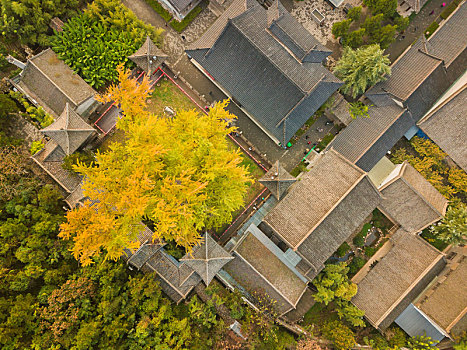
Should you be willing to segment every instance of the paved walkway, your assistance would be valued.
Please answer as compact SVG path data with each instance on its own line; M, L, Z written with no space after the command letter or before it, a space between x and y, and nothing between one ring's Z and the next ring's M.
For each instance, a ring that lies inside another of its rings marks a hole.
M434 21L439 18L440 13L447 7L442 8L442 3L446 3L446 7L454 0L430 0L415 17L411 22L406 30L396 38L396 41L392 43L386 51L391 61L394 62L408 47L414 43L416 39L422 35L428 26ZM429 14L433 11L433 14Z

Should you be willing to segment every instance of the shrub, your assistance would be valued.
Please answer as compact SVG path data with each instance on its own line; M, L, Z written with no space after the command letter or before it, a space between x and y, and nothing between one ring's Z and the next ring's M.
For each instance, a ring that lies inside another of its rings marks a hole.
M352 275L354 275L366 264L366 260L360 257L356 256L357 257L354 257L349 265L349 273Z
M156 0L145 0L147 4L151 6L154 10L156 12L167 22L168 22L172 19L172 15Z
M20 103L25 109L27 113L26 116L33 122L40 127L43 128L53 123L54 120L52 116L46 112L41 106L37 107L29 103L27 99L19 92L10 91L9 93L10 97L14 99Z
M398 31L400 32L405 30L408 26L410 21L408 17L405 17L399 16L394 19L394 23L396 26Z
M401 348L405 346L407 342L407 337L404 331L398 327L393 327L395 328L391 328L386 331L386 335L388 340L389 345L392 347Z
M332 34L333 34L335 38L342 37L344 37L347 33L350 27L352 20L350 19L347 20L342 20L344 21L334 23L332 27Z
M349 251L350 247L348 243L346 242L345 242L337 249L336 254L339 257L343 257Z
M11 114L19 111L18 107L14 101L6 94L0 94L0 130L4 129L9 123L9 121L11 118Z
M340 350L345 350L349 349L355 345L355 339L354 334L350 328L346 326L342 323L338 321L327 322L322 328L322 332L325 338L332 341L335 349Z
M174 20L170 22L171 27L180 33L181 32L196 18L203 9L200 5L197 5L183 20L179 22L179 21Z
M74 172L73 166L77 164L78 161L84 164L89 166L90 165L95 161L95 158L93 154L89 152L76 152L72 154L65 157L62 164L62 168L71 172Z
M443 19L447 19L457 7L459 5L454 2L452 3L446 7L446 8L440 15L441 18Z
M41 141L33 141L30 149L31 155L33 155L40 151L44 146L44 143Z
M353 21L357 21L360 19L361 15L362 7L360 6L356 6L358 7L354 7L348 11L347 17Z
M368 257L372 257L376 252L379 249L376 247L372 247L368 246L364 248L365 255Z
M434 33L439 26L439 24L435 21L428 26L428 27L425 32L425 37L428 38Z
M365 237L360 234L357 234L353 239L353 244L358 247L363 247L365 242Z
M335 136L335 134L331 132L323 137L323 138L318 144L315 149L317 151L321 151L325 149L328 144L332 141Z

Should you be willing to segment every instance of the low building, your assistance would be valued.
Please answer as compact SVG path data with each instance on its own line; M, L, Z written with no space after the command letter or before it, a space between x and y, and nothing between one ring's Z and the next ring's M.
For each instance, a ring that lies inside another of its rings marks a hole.
M358 291L352 300L353 304L365 312L365 317L371 325L381 331L385 331L444 268L446 264L444 255L416 234L408 232L400 228L391 238L392 247L385 256L372 263L372 267L364 277L359 276Z
M430 225L444 217L448 204L448 200L431 185L421 174L405 161L404 163L396 165L395 169L391 173L381 185L379 189L383 197L379 208L385 215L405 229L410 232L419 232Z
M356 231L363 222L380 203L382 198L378 190L369 179L366 173L343 157L331 148L321 158L316 161L309 171L304 173L290 189L288 193L265 217L263 221L264 230L269 232L271 236L285 244L299 256L296 266L299 271L311 281L324 267L324 263L349 236Z
M419 121L418 125L420 129L456 162L463 170L467 172L467 114L467 72L464 75L464 85L456 89L439 104L435 109L430 112Z
M95 99L96 91L71 69L50 49L45 50L28 60L18 78L11 80L15 87L24 94L35 104L43 107L45 111L56 117L60 116L67 103L82 117L86 118L97 108L98 103Z
M332 52L322 45L293 17L275 0L268 10L256 2L244 0L244 6L235 1L229 14L238 14L234 17L222 17L213 25L213 29L208 31L186 51L193 64L240 107L273 141L284 146L314 113L343 83L324 67L323 63ZM247 9L242 13L238 13L242 9Z
M166 9L173 15L176 20L181 21L187 16L189 12L195 8L202 0L160 0L161 5Z
M163 51L156 46L149 36L147 36L146 40L140 48L128 58L132 61L141 69L149 75L153 74L154 72L168 57Z

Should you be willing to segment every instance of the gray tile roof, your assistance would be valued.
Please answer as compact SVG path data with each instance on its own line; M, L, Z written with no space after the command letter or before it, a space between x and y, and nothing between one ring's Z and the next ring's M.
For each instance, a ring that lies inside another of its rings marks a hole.
M369 106L369 118L358 118L354 120L341 132L332 141L331 146L345 157L366 171L370 171L373 167L394 145L407 131L415 122L409 112L402 108L392 101L391 103L385 106Z
M268 171L265 175L258 180L262 184L267 187L276 198L276 199L280 199L285 194L287 190L297 179L290 174L283 168L278 160Z
M139 67L145 71L146 73L151 74L161 65L168 56L160 49L153 43L149 36L147 36L146 40L143 44L135 53L128 57L131 60Z
M445 214L448 203L447 199L442 195L416 170L409 163L405 162L397 166L397 169L391 174L392 178L379 187L384 199L381 203L381 207L386 214L408 231L413 232L418 232L434 222L440 220Z
M21 74L19 85L25 92L39 103L49 112L58 116L63 110L67 102L75 108L88 99L94 96L96 93L83 79L76 74L61 60L57 56L50 48L29 59L24 70Z
M64 109L58 118L50 125L40 131L55 141L62 149L67 156L73 153L92 135L96 133L93 127L87 124L71 107L67 102Z
M63 169L62 164L64 154L60 147L52 140L51 140L44 145L46 146L31 158L40 166L63 188L70 193L72 192L80 185L82 178L76 174Z
M209 49L187 50L188 54L202 66L216 82L229 92L231 96L249 112L259 125L280 142L287 142L311 115L343 84L320 63L300 62L267 30L267 11L258 4L242 14L229 21L213 46ZM281 19L291 15L280 6ZM302 38L300 45L309 45L305 42L316 40ZM296 27L302 26L293 19ZM302 33L303 28L295 31ZM290 36L295 38L296 33Z
M353 190L359 191L370 187L369 193L362 191L368 198L370 202L379 201L379 193L368 181L365 173L331 148L316 163L309 171L303 174L299 181L292 186L288 193L266 216L264 220L290 247L297 248L304 242L307 237L314 234L314 232ZM335 241L333 232L325 232L324 226L319 231L319 235L323 234L322 240ZM365 212L367 211L367 205L355 205L355 210ZM356 185L365 180L365 184L360 187ZM347 235L351 234L352 230L347 230ZM317 245L314 249L321 249ZM334 224L330 222L325 226ZM355 216L360 219L360 214ZM376 203L370 211L376 207ZM340 224L335 223L338 227Z
M467 115L467 84L459 89L456 93L431 112L418 123L419 127L462 168L467 171Z
M352 301L356 306L365 312L365 316L373 326L379 327L399 304L404 302L401 312L413 301L405 298L413 289L422 290L431 280L423 281L424 286L420 286L419 282L434 269L439 270L438 262L444 266L443 254L420 237L401 229L391 238L393 246L390 250L369 272L358 284L358 291ZM392 322L397 316L392 315Z
M295 307L306 289L306 284L280 259L252 233L251 226L236 246L233 251L235 259L229 262L224 268L231 276L251 293L255 291L259 293L269 295L272 299L277 301L277 307L280 315ZM252 225L254 229L259 230Z
M187 253L179 262L183 262L199 274L207 286L208 286L212 280L222 267L231 260L233 259L230 253L226 252L209 234L205 233L201 242L195 247L193 249L191 253Z
M433 292L425 295L418 304L418 307L441 327L448 332L458 323L465 312L467 308L467 290L466 286L467 278L467 257L464 256L456 268L448 272L444 280L433 286Z

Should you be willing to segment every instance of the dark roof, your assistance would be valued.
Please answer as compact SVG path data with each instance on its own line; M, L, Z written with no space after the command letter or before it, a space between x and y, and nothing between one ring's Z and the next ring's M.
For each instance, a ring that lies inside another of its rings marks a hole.
M50 125L42 129L41 132L45 134L52 139L60 146L66 155L69 155L75 152L90 136L97 132L89 125L72 109L68 103L66 103L65 108L59 117Z
M421 129L457 163L460 167L467 171L467 117L467 84L465 84L451 96L447 99L421 120L418 124Z
M55 114L56 117L63 111L67 102L74 108L95 95L96 93L83 79L76 74L61 60L57 56L50 48L29 59L21 75L19 86L25 93L42 105L47 112Z
M291 188L288 193L266 216L264 220L289 246L295 249L299 247L319 226L341 203L344 198L354 189L362 190L364 189L356 186L365 180L365 188L370 187L370 193L369 198L372 203L376 196L376 202L379 202L379 193L368 180L365 172L354 165L331 148L315 164L309 171L305 173ZM324 240L334 241L334 236L328 232L322 232ZM366 206L355 205L356 210L366 211ZM353 231L346 231L349 236Z
M467 311L467 290L466 286L467 276L467 258L465 255L458 265L457 264L444 276L426 294L417 304L420 310L421 310L447 332L451 332L452 328L460 321Z
M306 283L277 256L275 251L271 250L269 245L265 245L263 242L268 239L256 226L251 225L233 250L233 254L237 257L226 265L224 269L238 282L251 293L255 291L262 294L266 294L275 301L280 315L294 308L307 288Z
M357 163L380 139L393 125L399 126L391 134L388 146L392 147L391 143L395 144L403 135L408 129L404 123L396 123L399 119L406 120L413 126L414 122L406 111L393 102L388 105L379 107L375 106L369 106L369 118L358 118L354 120L338 135L332 141L331 146L346 158L353 163ZM376 152L376 156L367 163L375 163L362 168L367 172L388 152L385 146L380 152Z
M65 170L62 166L63 159L65 155L59 146L52 140L49 140L43 148L31 158L40 166L63 188L70 193L72 192L81 184L82 178L76 174Z
M383 196L381 207L385 213L407 230L411 232L418 232L433 223L443 218L445 214L448 203L447 199L441 194L416 170L409 163L405 162L398 165L385 182L381 185L380 190Z
M135 53L128 57L131 60L139 67L149 74L152 74L157 67L159 67L168 56L160 49L153 43L149 36L147 36L146 40L143 44Z
M290 49L268 30L268 13L261 5L257 4L242 14L229 21L213 46L208 49L187 50L188 54L194 59L239 103L249 112L254 120L270 137L280 142L287 142L303 124L332 94L342 83L320 63L302 62L292 55ZM301 26L283 7L279 6L280 17L272 24L283 30ZM304 28L295 28L295 31L288 32L290 38L300 42L297 50L302 46L307 48L317 39L311 38L297 38L301 34L311 36ZM321 46L315 48L322 50ZM212 33L208 33L212 39Z
M401 229L391 237L392 248L368 273L358 284L358 291L352 300L355 305L365 312L365 316L373 326L378 328L390 315L395 308L403 301L407 303L399 313L399 314L413 301L405 298L414 288L423 290L431 280L425 281L424 286L420 286L419 282L427 275L435 268L438 268L438 263L444 261L442 253L418 236ZM398 316L396 314L391 322Z
M276 198L279 199L285 194L287 190L297 179L290 174L283 168L278 160L268 171L265 175L258 180L262 184L267 187Z
M208 286L214 277L223 266L234 258L227 252L208 234L206 232L201 242L197 246L193 248L192 252L185 255L179 262L183 262L199 274L207 286Z

